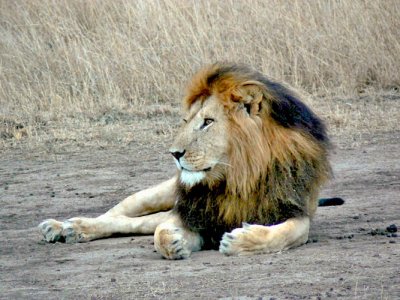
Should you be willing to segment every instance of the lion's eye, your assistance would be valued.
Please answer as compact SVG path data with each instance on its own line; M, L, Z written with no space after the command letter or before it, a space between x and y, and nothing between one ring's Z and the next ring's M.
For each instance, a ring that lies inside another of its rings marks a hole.
M183 119L181 120L185 123L187 123L187 119Z
M214 119L208 118L207 117L204 121L204 125L207 125L205 126L209 125L214 122Z
M203 129L207 127L213 123L214 121L214 119L210 118L205 118L203 123L201 127L201 129Z

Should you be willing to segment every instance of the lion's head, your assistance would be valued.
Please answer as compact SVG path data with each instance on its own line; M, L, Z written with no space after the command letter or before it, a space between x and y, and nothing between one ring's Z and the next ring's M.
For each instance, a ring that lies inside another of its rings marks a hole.
M328 140L323 123L314 113L285 87L244 66L225 64L214 64L201 70L194 76L189 84L184 102L185 112L184 122L170 150L174 157L180 172L180 186L187 190L201 186L211 191L218 190L220 195L212 195L210 191L207 207L217 207L219 218L228 223L235 223L257 219L273 222L280 218L281 203L287 203L311 215L315 212L317 193L320 186L329 176L330 169L327 157Z

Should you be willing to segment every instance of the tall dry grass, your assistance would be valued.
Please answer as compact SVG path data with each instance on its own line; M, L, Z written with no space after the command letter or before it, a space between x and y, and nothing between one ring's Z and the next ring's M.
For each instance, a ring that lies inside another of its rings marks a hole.
M373 1L332 1L326 0L304 1L283 1L279 0L259 1L205 1L155 0L119 1L87 0L0 0L0 117L3 121L3 138L17 137L14 132L18 126L28 128L26 135L40 137L40 132L50 132L48 128L64 126L68 129L60 135L80 135L79 131L94 124L110 111L115 111L117 116L128 112L130 116L164 115L172 112L166 106L179 102L184 84L190 75L203 64L223 60L247 63L278 80L282 80L315 96L353 94L367 90L398 89L400 84L400 0Z

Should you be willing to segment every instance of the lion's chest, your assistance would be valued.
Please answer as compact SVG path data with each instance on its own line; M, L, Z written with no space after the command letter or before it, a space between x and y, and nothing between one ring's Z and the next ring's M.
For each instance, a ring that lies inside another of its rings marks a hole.
M221 238L223 234L241 226L243 222L264 225L271 225L280 223L290 218L306 214L304 207L291 202L282 200L276 197L272 197L265 191L253 197L253 201L245 200L238 198L228 198L226 192L226 184L223 182L211 189L207 186L199 184L188 190L183 186L178 185L177 190L177 201L175 209L180 216L185 226L193 232L198 232L204 240L204 248L213 249L218 249Z
M181 187L178 188L177 197L177 201L175 209L180 216L185 226L186 226L192 231L197 232L204 238L204 249L218 249L221 238L224 233L232 230L241 224L229 224L223 221L220 215L220 210L217 201L217 197L223 194L226 186L222 183L219 187L215 187L211 190L207 187L203 185L199 185L192 188L189 191Z

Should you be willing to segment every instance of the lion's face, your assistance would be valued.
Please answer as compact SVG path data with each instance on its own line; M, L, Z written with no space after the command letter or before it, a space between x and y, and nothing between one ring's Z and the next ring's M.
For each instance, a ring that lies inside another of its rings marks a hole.
M192 186L206 179L210 179L217 180L223 176L228 160L228 134L227 129L228 117L223 106L214 95L203 101L198 101L191 106L183 121L184 122L170 149L171 154L174 156L178 169L181 170L180 177L181 182L188 186Z

